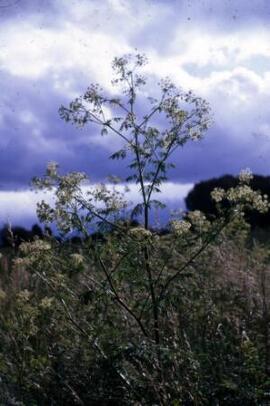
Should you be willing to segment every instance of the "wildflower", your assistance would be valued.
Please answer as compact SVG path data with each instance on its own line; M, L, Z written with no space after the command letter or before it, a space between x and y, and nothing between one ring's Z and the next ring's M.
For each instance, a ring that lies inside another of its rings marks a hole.
M200 132L198 128L191 128L189 131L189 135L191 140L196 141L200 139L201 137L201 136Z
M179 221L175 220L171 222L172 229L177 236L182 235L188 232L191 227L191 223L185 220L181 220Z
M19 301L20 302L28 302L30 299L31 293L26 289L24 290L23 290L17 294L17 298Z
M266 213L269 209L269 204L268 200L261 195L257 193L255 193L253 199L253 207L261 213Z
M53 303L53 298L45 297L41 300L40 305L43 309L48 309L52 307Z
M33 262L33 258L27 257L23 258L19 257L13 260L13 266L18 269L27 267L31 266Z
M227 195L227 199L232 202L236 202L240 200L241 200L247 203L251 203L253 199L254 192L249 185L242 185L236 188L230 188L228 191Z
M57 176L58 164L56 162L52 161L50 161L47 166L47 175L50 177L55 177Z
M135 227L129 230L129 235L136 238L141 239L147 238L152 236L152 235L151 231L146 229L142 227Z
M201 231L207 231L210 225L210 223L206 218L206 217L201 211L197 210L196 210L188 213L188 218L194 227L198 227L200 230Z
M70 255L71 261L72 259L72 264L76 267L77 267L83 264L84 260L84 258L81 254L77 253L74 253Z
M269 210L269 206L268 197L267 195L262 196L259 192L252 190L250 186L246 185L242 185L237 188L232 188L228 190L227 196L228 200L235 203L239 203L239 202L250 205L252 209L254 209L260 212L261 213L265 213Z
M195 223L197 224L205 221L206 219L205 215L199 210L195 210L188 213L188 218L192 221L190 222Z
M217 203L221 202L224 199L225 195L225 190L221 188L216 188L211 192L211 196L213 200Z
M250 169L248 168L241 170L239 175L239 179L241 183L246 183L248 184L253 179L253 175Z
M36 253L42 251L47 251L51 249L51 245L47 242L42 240L36 240L32 242L25 242L20 245L20 250L24 255Z

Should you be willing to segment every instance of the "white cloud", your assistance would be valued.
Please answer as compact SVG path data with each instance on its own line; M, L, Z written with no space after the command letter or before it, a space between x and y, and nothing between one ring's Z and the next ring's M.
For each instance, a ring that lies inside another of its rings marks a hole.
M34 115L31 111L25 110L26 111L21 111L19 114L19 118L22 123L27 124L32 124L37 122L37 120Z
M25 190L21 191L0 191L0 224L9 222L13 225L22 224L22 223L30 225L37 221L36 210L37 203L44 200L51 204L53 203L53 196L52 192L36 192L29 190ZM161 186L162 193L160 194L153 195L153 197L158 198L168 204L168 206L173 205L183 209L184 207L184 199L187 194L192 188L194 184L184 184L169 182ZM137 203L141 200L138 185L134 184L129 184L129 191L125 195L125 199L129 202ZM82 190L85 194L91 188L95 187L95 185L83 186ZM119 185L115 187L121 192L125 191L125 185ZM112 189L113 185L106 185Z
M159 199L167 203L173 202L177 204L178 202L182 208L183 206L183 201L188 192L192 189L193 185L192 183L185 184L170 182L165 182L161 187L161 193L154 193L153 196L154 199ZM139 186L135 184L128 184L129 192L127 192L126 197L127 201L131 201L132 202L137 203L141 200L141 196L139 190ZM117 187L119 191L124 192L125 186L119 185Z
M20 23L15 30L12 24L6 25L5 30L2 31L1 36L5 43L0 52L0 67L13 75L30 79L40 79L48 75L49 84L58 90L69 93L73 90L69 88L72 83L72 73L78 71L92 79L106 83L111 76L110 63L114 56L130 50L125 41L114 40L107 34L78 26L66 22L61 29L51 28L46 28L40 29L29 21Z
M110 64L113 57L133 50L132 44L140 37L140 30L144 29L145 36L148 21L147 16L150 12L152 18L162 19L162 13L168 13L169 7L159 4L154 5L141 0L138 6L122 0L107 0L101 5L95 2L90 3L85 1L74 3L68 3L58 0L59 15L55 16L60 20L57 26L39 27L39 21L32 16L15 25L12 21L4 24L0 34L3 46L0 51L0 60L1 68L16 76L34 79L48 78L48 85L71 99L82 92L74 76L74 72L79 72L91 81L98 81L110 89L111 68ZM190 88L208 94L217 86L224 87L233 93L237 93L240 102L246 102L245 85L241 86L236 78L236 69L243 79L245 66L251 58L262 57L270 59L269 29L254 27L227 34L211 30L181 27L176 25L173 39L168 45L168 52L164 55L149 47L147 51L150 61L147 71L155 74L159 77L168 75L185 88ZM201 75L195 69L206 68L205 74ZM257 74L255 69L253 81ZM249 71L249 79L253 72ZM165 24L170 24L169 19Z
M31 191L0 191L0 223L5 223L9 222L13 225L21 224L22 221L27 223L28 221L32 222L36 221L36 206L37 202L41 200L47 196L43 193L37 194Z
M261 28L257 26L253 26L246 28L241 28L236 32L226 33L211 29L206 30L205 27L198 29L183 30L181 27L176 30L174 39L170 46L170 50L171 54L179 55L182 64L195 64L199 67L203 67L209 65L213 69L227 66L225 65L236 66L247 61L251 58L261 56L270 58L269 28Z
M48 85L69 97L73 97L81 91L74 80L74 72L78 72L90 80L100 82L108 88L111 88L110 80L111 76L111 61L115 56L134 51L134 47L131 43L131 39L138 35L141 29L147 28L149 13L152 19L160 17L162 11L166 12L167 8L162 5L153 6L146 1L141 1L137 4L118 0L107 0L102 3L94 1L67 2L63 0L56 0L55 6L58 11L55 15L55 25L47 24L41 24L40 18L31 14L25 16L24 20L17 20L15 26L14 21L10 20L3 24L0 30L1 47L0 52L0 65L2 69L15 76L30 79L41 79L45 77L49 79Z

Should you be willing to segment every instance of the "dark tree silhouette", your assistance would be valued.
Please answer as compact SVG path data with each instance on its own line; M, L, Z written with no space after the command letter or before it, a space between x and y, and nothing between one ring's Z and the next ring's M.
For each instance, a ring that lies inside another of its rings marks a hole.
M0 231L0 240L2 247L16 247L16 248L23 242L27 242L32 241L36 237L42 238L43 236L43 232L40 226L36 224L34 225L33 225L31 230L28 230L23 227L19 226L15 226L11 227L8 225L4 225L4 226Z

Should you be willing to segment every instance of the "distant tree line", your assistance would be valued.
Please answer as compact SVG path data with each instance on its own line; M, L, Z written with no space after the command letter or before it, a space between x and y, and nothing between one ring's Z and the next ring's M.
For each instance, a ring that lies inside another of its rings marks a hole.
M190 191L185 199L186 206L189 211L199 210L206 214L209 219L217 214L217 209L215 203L211 197L211 193L213 189L219 187L227 191L229 188L236 187L239 181L238 178L231 175L225 175L218 178L214 178L195 184L194 188ZM52 233L51 229L47 227L43 230L38 224L34 224L31 229L27 229L21 226L15 226L11 227L6 224L0 231L0 247L13 247L17 248L22 242L28 242L32 241L36 238L42 238L46 235L51 235ZM253 210L246 213L246 219L251 226L253 228L257 227L265 229L270 227L270 212L266 213L260 213L257 211ZM251 187L255 190L259 191L270 199L270 176L254 175L254 176L250 183ZM91 236L93 240L101 240L104 238L100 232L94 232ZM133 220L129 222L129 227L135 227L139 224L137 220ZM78 243L81 241L79 237L74 236L69 240L74 243ZM165 227L164 229L156 230L160 234L166 234L170 231ZM221 203L225 209L226 206L226 202Z
M17 249L21 243L26 242L32 242L36 239L43 239L46 237L50 236L62 243L68 243L74 245L80 245L86 240L81 236L77 235L73 235L69 237L66 237L62 240L60 236L53 235L53 232L51 228L47 226L43 228L38 224L34 224L30 229L20 226L10 226L9 224L5 224L0 231L0 247L3 248L8 247L12 247ZM104 243L106 240L105 234L100 231L95 231L91 233L91 241L99 243ZM122 220L121 224L127 227L133 228L139 226L139 222L133 219L129 221L127 220ZM169 232L167 228L158 230L160 235L165 234ZM107 234L109 231L107 229Z
M186 206L189 211L198 210L204 212L209 219L217 214L217 209L215 203L211 197L211 193L215 187L221 188L225 190L236 186L239 182L238 178L231 175L225 175L218 178L214 178L195 184L194 188L190 191L185 199ZM253 229L254 227L265 228L270 228L270 212L264 213L260 213L254 210L253 210L246 213L246 219ZM260 191L262 195L267 195L270 199L270 176L254 175L253 179L251 180L250 185L255 191ZM223 208L226 208L227 202L222 202Z
M31 229L27 229L21 226L11 226L6 223L0 231L0 243L1 247L12 247L16 248L23 242L29 242L34 241L35 238L43 238L45 234L51 234L51 230L47 227L44 232L38 224L34 224Z

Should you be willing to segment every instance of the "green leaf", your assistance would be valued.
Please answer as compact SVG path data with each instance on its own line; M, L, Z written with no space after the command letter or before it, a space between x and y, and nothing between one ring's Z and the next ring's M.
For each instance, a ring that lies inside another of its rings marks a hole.
M108 134L108 131L104 126L101 131L101 135L103 136Z
M115 160L124 159L126 156L126 150L124 149L120 149L120 150L114 153L110 156L110 159Z

